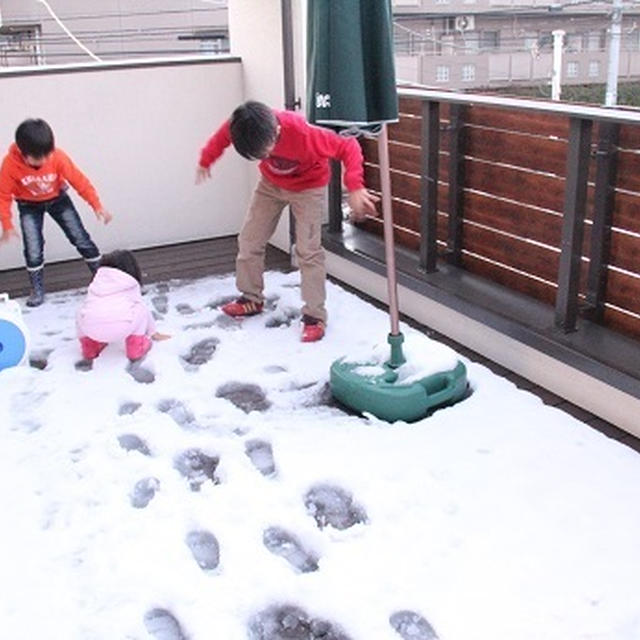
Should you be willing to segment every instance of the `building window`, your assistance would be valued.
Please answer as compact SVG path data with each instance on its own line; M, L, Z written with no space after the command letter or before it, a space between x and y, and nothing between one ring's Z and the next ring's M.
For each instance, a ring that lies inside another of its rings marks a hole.
M623 41L625 44L625 49L631 51L638 51L640 48L640 32L636 31L631 33L625 34L623 37Z
M486 50L495 51L499 49L500 41L500 32L492 30L493 31L482 31L481 36L480 44L482 50Z
M443 65L437 65L436 68L436 82L449 82L450 72L449 66Z
M0 26L0 66L29 65L33 65L44 64L44 61L41 48L41 30L40 25L33 25L12 25Z
M475 73L476 69L475 64L464 64L462 67L462 81L466 82L470 82L475 80Z
M598 61L591 61L589 62L588 73L589 77L594 78L599 77L600 73L600 62Z
M576 61L569 61L567 64L567 69L566 73L568 78L574 78L578 77L579 73L579 63Z
M582 51L582 47L583 43L582 39L582 35L578 33L572 33L566 35L566 52L571 53L576 53Z
M604 51L606 47L606 30L601 30L593 31L583 34L583 50L590 51Z

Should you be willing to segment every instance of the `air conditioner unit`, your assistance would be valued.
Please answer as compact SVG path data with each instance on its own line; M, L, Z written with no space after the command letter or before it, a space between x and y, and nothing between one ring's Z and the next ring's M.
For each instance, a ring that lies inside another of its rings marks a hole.
M460 15L455 17L455 29L462 32L466 31L470 31L475 29L475 16L471 15Z

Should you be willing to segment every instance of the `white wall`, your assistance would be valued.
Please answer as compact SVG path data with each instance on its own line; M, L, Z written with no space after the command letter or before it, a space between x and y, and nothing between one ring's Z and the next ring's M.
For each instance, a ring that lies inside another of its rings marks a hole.
M166 244L237 233L246 209L251 181L248 164L231 149L214 167L211 181L196 187L194 177L200 149L214 130L244 98L242 66L239 60L230 57L219 61L201 59L109 65L99 69L92 65L73 69L66 67L48 72L0 72L0 149L3 154L12 141L16 126L26 117L42 117L52 125L58 144L92 180L105 204L115 218L106 228L97 222L90 208L72 191L72 196L88 229L102 251L123 247L136 248ZM77 257L77 253L50 219L45 225L46 261L55 261ZM0 248L0 270L23 265L20 241Z
M284 109L285 102L284 89L284 69L281 0L233 0L228 6L229 18L230 48L231 53L241 57L246 98L260 101L274 108ZM303 45L301 40L302 20L301 0L293 0L294 30L296 53L296 96L303 96L305 86L301 85L300 50ZM289 252L289 231L288 216L284 214L272 239L274 245L285 251ZM253 167L254 182L258 180L257 168Z

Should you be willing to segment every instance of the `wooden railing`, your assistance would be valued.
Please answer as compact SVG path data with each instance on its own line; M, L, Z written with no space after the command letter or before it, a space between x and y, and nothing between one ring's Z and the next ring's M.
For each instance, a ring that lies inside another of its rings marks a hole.
M400 91L400 122L389 126L392 196L396 242L419 253L421 267L427 272L436 270L442 260L555 307L555 325L567 332L575 330L579 314L640 340L640 112L463 94L407 89ZM366 184L376 191L380 184L376 142L363 140ZM373 233L382 234L382 220L370 218L362 226Z

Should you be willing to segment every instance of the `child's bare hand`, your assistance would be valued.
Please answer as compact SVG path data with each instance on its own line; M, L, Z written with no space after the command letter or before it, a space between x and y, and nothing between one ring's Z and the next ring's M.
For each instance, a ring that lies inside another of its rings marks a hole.
M172 336L169 334L165 334L157 332L156 332L151 335L151 339L155 341L163 341L171 338Z
M6 244L13 240L19 238L16 230L12 228L8 230L4 230L2 235L0 238L0 244Z
M110 223L113 217L107 210L101 209L95 212L97 218L103 222L106 225Z
M364 220L367 214L378 217L377 216L376 204L380 198L371 193L366 188L362 188L355 191L350 192L348 196L348 203L351 210L350 220L356 222Z
M211 176L210 167L203 167L199 164L196 170L195 184L197 185L210 178Z

